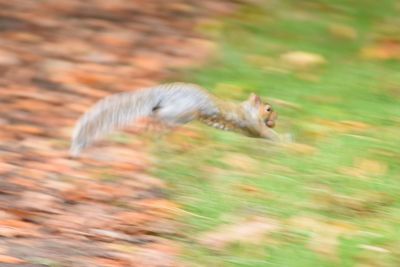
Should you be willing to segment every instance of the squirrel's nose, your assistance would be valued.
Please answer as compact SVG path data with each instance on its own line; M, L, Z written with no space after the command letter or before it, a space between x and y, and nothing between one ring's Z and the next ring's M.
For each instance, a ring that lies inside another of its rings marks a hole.
M277 117L278 117L276 112L272 112L269 117L265 120L265 124L269 127L272 128L274 127L276 123L275 124Z
M273 128L275 125L275 121L274 120L270 120L266 122L267 126L271 128Z

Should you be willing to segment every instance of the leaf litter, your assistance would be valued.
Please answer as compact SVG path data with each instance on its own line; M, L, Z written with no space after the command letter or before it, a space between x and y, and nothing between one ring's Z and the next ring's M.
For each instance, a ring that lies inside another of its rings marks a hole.
M69 141L73 125L80 115L100 98L110 94L156 84L175 74L175 68L199 66L216 52L217 45L194 32L197 20L209 18L227 12L209 1L202 1L195 10L188 2L175 0L166 2L157 0L121 1L41 1L3 2L0 20L0 147L0 209L0 262L6 264L26 263L34 266L42 264L56 266L178 266L176 244L165 241L169 236L178 234L179 228L174 220L181 212L180 208L160 193L167 186L160 179L147 173L153 161L145 147L145 140L138 139L128 142L99 141L98 148L89 149L78 159L71 159L68 154ZM129 245L135 247L135 252L118 250L114 247Z

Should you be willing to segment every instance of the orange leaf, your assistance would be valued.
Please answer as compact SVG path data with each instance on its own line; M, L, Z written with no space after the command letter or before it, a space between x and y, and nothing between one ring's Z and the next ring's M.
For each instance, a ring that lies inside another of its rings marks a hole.
M4 255L0 255L0 262L2 263L17 264L24 263L25 261L21 259L10 256Z

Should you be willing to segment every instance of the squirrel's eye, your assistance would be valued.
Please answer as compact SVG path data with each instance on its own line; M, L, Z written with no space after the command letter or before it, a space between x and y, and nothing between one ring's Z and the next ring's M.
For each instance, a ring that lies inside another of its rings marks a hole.
M267 106L266 109L267 112L269 112L273 109L269 106Z

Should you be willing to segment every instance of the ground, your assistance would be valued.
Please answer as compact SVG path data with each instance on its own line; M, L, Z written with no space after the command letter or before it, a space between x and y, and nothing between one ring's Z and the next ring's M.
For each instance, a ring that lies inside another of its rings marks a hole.
M400 35L399 4L395 1L246 1L167 1L94 1L0 1L0 63L2 74L0 80L0 175L0 264L26 266L281 266L289 267L320 266L392 267L400 265L399 141L400 89ZM138 136L127 133L117 134L85 151L80 159L69 158L68 151L70 135L76 119L95 101L106 95L172 80L195 81L220 97L240 101L254 91L273 104L279 115L276 131L292 135L293 144L280 145L217 130L195 123L161 138L152 135Z

